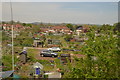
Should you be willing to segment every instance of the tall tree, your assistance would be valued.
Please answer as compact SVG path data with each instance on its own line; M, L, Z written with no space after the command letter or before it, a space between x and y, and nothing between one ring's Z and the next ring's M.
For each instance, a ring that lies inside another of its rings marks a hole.
M90 38L86 41L86 45L84 45L81 49L81 53L83 53L87 56L84 58L80 58L82 59L76 58L75 61L75 65L71 67L73 67L74 68L67 70L69 71L65 71L65 73L64 77L77 78L120 78L120 74L119 76L120 70L119 71L120 67L120 63L119 65L120 58L119 60L120 54L120 50L118 44L118 37L115 37L114 31L113 30L114 28L108 25L104 25L104 29L103 26L101 30L100 36L95 36L95 32L94 29L91 29L91 31L87 33L87 36ZM105 28L105 32L104 30ZM108 27L110 28L107 28Z
M73 25L71 24L69 24L65 25L73 31L74 29Z

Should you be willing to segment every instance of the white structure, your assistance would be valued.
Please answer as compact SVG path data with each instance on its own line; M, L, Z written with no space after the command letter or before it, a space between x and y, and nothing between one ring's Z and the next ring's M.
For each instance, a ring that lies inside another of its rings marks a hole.
M43 65L38 62L37 62L33 64L33 68L38 68L43 69Z

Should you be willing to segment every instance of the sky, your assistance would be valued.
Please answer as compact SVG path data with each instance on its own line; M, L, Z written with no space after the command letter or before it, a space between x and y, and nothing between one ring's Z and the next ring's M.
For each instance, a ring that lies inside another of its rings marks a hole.
M37 22L54 23L67 23L84 24L113 24L117 22L118 22L118 5L117 1L119 0L108 0L109 2L98 2L100 1L101 0L97 0L95 1L99 1L94 3L95 0L92 2L81 2L83 1L79 2L71 2L40 2L38 0L35 0L32 2L33 0L32 0L28 2L25 0L23 0L27 2L22 2L20 2L16 0L16 2L13 0L12 6L13 10L13 20L23 22ZM7 21L11 20L10 8L10 4L8 0L5 1L7 2L2 2L2 21ZM35 2L37 1L39 2Z
M17 2L116 2L120 1L120 0L0 0L3 2L10 2L8 1Z

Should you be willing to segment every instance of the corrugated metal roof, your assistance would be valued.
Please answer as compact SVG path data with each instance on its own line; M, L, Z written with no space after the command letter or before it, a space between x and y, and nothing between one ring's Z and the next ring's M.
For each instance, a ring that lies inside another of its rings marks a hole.
M24 54L28 54L26 53L28 52L24 51L19 54L19 55Z
M6 78L11 76L14 71L3 71L5 72L0 72L0 78Z

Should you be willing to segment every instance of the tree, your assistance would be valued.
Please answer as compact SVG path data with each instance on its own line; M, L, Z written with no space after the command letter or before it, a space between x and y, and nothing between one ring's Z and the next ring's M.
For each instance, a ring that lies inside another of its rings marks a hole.
M26 26L32 27L32 25L30 24L26 24Z
M119 76L120 70L119 72L120 66L120 60L119 56L120 58L120 52L119 54L120 50L118 44L118 37L114 37L114 35L115 35L113 30L114 30L113 26L105 25L103 26L105 27L101 27L101 30L99 34L102 36L95 36L95 32L94 29L91 29L91 31L87 33L87 35L89 38L85 43L87 44L85 45L81 48L81 53L85 54L87 56L84 58L75 58L75 62L74 64L76 65L71 64L72 68L71 68L67 71L64 70L65 74L64 77L69 78L67 77L72 78L120 78L120 74Z
M22 23L23 26L26 26L26 23Z
M71 28L69 29L73 31L74 29L74 28L72 24L70 24L65 25L69 28Z
M16 24L21 24L21 22L19 21L17 21Z

